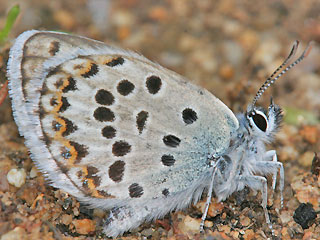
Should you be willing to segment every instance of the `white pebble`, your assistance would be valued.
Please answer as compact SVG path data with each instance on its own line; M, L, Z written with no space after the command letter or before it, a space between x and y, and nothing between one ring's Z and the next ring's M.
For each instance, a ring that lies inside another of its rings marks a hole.
M26 173L24 169L14 169L16 168L12 169L8 172L7 177L8 182L12 185L19 188L20 187L25 183L26 177Z
M32 178L35 178L37 176L37 172L38 172L37 168L33 166L31 170L29 175L31 179Z

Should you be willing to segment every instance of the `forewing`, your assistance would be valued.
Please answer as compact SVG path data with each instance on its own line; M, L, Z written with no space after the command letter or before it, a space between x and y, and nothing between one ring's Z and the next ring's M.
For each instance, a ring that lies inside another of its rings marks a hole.
M84 38L59 33L30 31L20 35L11 51L8 66L8 75L10 82L10 95L12 99L15 119L35 162L39 168L51 181L54 186L62 189L82 199L89 198L123 200L135 198L151 199L157 197L170 195L184 190L208 172L208 157L223 152L228 147L231 133L238 129L238 123L232 112L219 100L207 91L192 84L180 76L156 64L137 54L108 46L102 43Z

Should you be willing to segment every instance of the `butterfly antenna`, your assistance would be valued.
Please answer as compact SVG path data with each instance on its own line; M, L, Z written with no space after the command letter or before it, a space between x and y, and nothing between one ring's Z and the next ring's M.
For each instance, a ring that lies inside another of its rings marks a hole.
M265 91L278 79L284 74L296 65L301 62L304 58L308 56L312 47L310 42L304 51L299 58L290 64L288 65L289 61L291 61L297 50L299 43L296 39L290 53L283 63L275 70L272 74L264 83L257 92L252 102L251 106L254 106L256 103L260 98ZM284 69L279 73L279 72L282 68L286 66L287 64L287 67ZM276 76L276 77L273 76L277 75Z

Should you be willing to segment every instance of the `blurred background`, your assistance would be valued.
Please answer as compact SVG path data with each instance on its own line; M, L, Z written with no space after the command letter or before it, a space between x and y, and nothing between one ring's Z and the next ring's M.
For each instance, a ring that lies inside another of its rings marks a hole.
M304 61L289 72L267 91L258 103L266 107L272 95L275 102L283 107L286 114L284 125L271 148L277 150L279 159L284 165L286 173L285 212L275 217L277 234L285 239L298 239L309 235L314 239L320 239L319 218L310 223L310 227L304 229L293 220L292 216L301 203L311 203L315 211L319 211L320 192L319 194L320 179L309 180L305 186L301 183L304 178L318 176L310 172L315 151L319 153L320 111L320 0L253 1L245 0L163 0L78 0L74 1L54 0L0 0L0 28L5 24L7 13L12 6L19 3L21 12L10 34L6 47L23 31L32 29L62 31L92 38L123 48L133 50L162 65L181 74L197 84L209 90L235 112L244 110L266 78L277 68L288 55L295 40L299 40L300 44L296 58L300 55L308 43L314 41L311 53ZM9 99L0 108L3 113L0 122L0 141L12 141L17 135L11 116ZM2 171L6 173L11 166L24 167L25 163L10 162ZM2 217L2 223L6 222L5 233L12 228L12 221ZM16 193L18 190L9 185L1 188ZM22 147L23 155L27 158L26 150ZM1 235L1 213L0 215L0 237ZM29 169L33 168L27 160ZM7 154L4 158L10 161ZM23 141L19 140L21 146Z

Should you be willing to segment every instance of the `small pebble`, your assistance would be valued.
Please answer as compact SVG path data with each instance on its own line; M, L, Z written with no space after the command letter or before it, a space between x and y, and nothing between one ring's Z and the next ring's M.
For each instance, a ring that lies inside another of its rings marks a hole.
M231 231L229 235L234 239L239 239L239 232L237 231Z
M305 229L309 228L309 227L313 221L317 216L317 215L314 209L313 208L312 204L308 203L307 204L303 203L295 210L293 217L295 221L296 222L301 225L302 228Z
M304 167L310 167L312 165L312 161L314 157L314 152L310 151L308 151L304 153L298 158L299 165L300 164Z
M106 211L102 209L98 208L94 209L93 210L93 216L100 218L101 218L105 217Z
M187 34L182 34L179 39L178 46L181 51L188 51L192 50L197 43L197 39L194 37Z
M147 237L152 236L152 235L154 232L155 231L151 228L149 228L142 230L141 235L142 233L142 235Z
M9 240L20 239L24 239L25 234L25 230L24 229L20 227L17 227L12 230L6 233L1 236L0 240Z
M221 202L217 202L217 200L216 199L212 199L211 204L210 203L207 215L210 217L215 217L216 215L221 213L224 207L223 203ZM205 201L201 201L196 204L196 208L197 208L199 212L203 213L205 208L206 203Z
M224 204L221 202L220 202L214 201L216 202L212 202L209 207L208 212L208 216L213 217L214 217L222 212L224 208Z
M315 153L312 161L311 171L312 173L313 174L317 176L320 176L320 158L317 153Z
M77 220L73 220L72 222L74 225L76 229L76 233L77 232L80 234L89 234L91 232L95 231L96 225L93 220L87 219L81 219Z
M218 228L219 232L223 232L227 234L229 234L231 230L230 226L226 225L222 225L218 226Z
M8 182L12 185L19 188L20 187L25 183L26 177L26 173L24 169L14 169L16 168L12 169L8 172L7 177Z
M112 23L117 26L119 27L122 26L130 26L136 22L135 16L129 11L123 10L122 10L114 13L112 20L113 21Z
M65 225L69 225L72 221L72 215L67 214L63 214L61 218L61 223Z
M228 19L226 19L224 24L221 26L223 31L224 31L224 33L232 36L236 36L240 34L242 34L242 32L240 32L244 29L242 29L240 24L236 21Z
M249 225L251 222L250 218L246 216L241 216L240 218L240 222L243 227L244 225L244 227Z
M281 222L284 224L285 224L292 220L291 212L287 211L282 211L279 217L280 217Z
M9 190L9 185L6 175L3 173L5 172L0 170L0 191L4 192Z
M243 61L244 55L244 51L242 47L237 42L229 40L230 41L225 41L222 46L222 49L224 53L227 63L231 65L232 66L236 66L239 62Z
M290 239L290 233L288 228L287 227L283 227L281 231L281 236L282 234L283 239Z
M214 57L213 58L214 54L213 49L201 48L197 49L192 52L192 59L195 63L197 66L201 67L201 69L209 73L212 72L212 73L215 72L218 66L218 63Z
M26 184L22 186L17 193L16 193L18 197L25 201L27 204L31 206L37 197L38 197L39 193L37 188L30 184Z
M30 178L35 178L37 175L38 171L36 167L34 166L33 166L29 174Z
M306 141L311 144L315 144L317 142L319 133L318 132L318 128L315 126L304 126L299 132L299 133L303 138Z
M53 16L55 20L56 21L61 25L62 29L71 29L76 25L76 21L75 20L69 12L65 10L61 10L54 12Z
M200 219L196 219L189 216L186 216L179 225L179 229L183 232L187 232L189 231L194 232L199 231L199 228L201 220Z
M253 31L248 29L242 32L239 36L239 41L240 41L242 46L247 50L251 50L255 49L259 42L259 37L256 32ZM263 54L262 52L260 55Z
M265 64L263 65L272 67L271 66L276 56L278 56L280 51L282 48L282 47L278 41L270 39L269 39L260 43L260 44L255 52L254 51L253 58L255 62Z
M161 21L167 20L169 16L168 13L167 9L163 7L157 6L156 6L152 8L151 9L149 13L149 17L154 20Z
M219 73L220 77L227 80L232 78L234 75L234 70L231 65L224 65L219 69Z
M211 221L206 220L204 223L204 226L209 228L213 227L213 222Z
M255 239L255 232L251 229L247 229L246 231L245 229L245 234L243 236L244 239L249 240Z
M305 231L303 236L302 240L311 240L315 239L313 236L313 232L309 231Z
M278 152L278 158L285 162L286 161L293 161L298 158L299 154L299 153L296 148L297 147L291 146L285 146L281 148L280 148Z

